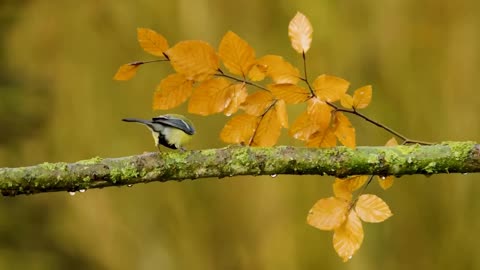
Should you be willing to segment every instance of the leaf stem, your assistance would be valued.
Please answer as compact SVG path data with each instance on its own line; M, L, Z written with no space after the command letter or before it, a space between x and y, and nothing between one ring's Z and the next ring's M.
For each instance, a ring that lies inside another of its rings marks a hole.
M129 63L129 65L136 66L150 63L159 62L170 61L167 59L156 59L156 60L140 61L136 61Z
M312 96L312 97L316 96L314 91L310 84L308 79L307 72L306 56L304 50L302 53L303 64L304 72L304 78L301 78L301 80L305 82L307 85Z

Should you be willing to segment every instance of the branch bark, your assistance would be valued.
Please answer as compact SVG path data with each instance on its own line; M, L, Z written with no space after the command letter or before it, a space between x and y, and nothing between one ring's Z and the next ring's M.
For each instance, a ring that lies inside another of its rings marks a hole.
M425 146L416 145L388 147L358 147L354 150L345 147L325 148L303 148L287 146L280 146L269 148L258 148L235 146L218 149L197 150L182 152L147 153L141 155L118 158L94 158L73 163L45 163L34 166L15 168L0 168L0 192L6 196L58 191L75 191L113 186L130 185L149 182L194 179L213 177L223 178L239 175L275 175L279 174L310 175L329 175L342 178L351 175L393 175L398 176L414 174L467 173L480 173L480 145L473 142L446 142L440 144Z

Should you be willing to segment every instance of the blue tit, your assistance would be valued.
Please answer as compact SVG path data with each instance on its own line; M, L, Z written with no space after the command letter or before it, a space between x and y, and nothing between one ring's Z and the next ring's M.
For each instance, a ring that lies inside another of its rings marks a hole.
M157 148L161 145L173 149L179 149L184 150L183 146L190 141L195 132L195 130L192 122L184 116L176 114L167 114L165 115L161 115L157 117L152 118L152 120L145 120L141 119L129 118L122 119L122 121L129 122L134 122L143 124L147 126L151 131Z

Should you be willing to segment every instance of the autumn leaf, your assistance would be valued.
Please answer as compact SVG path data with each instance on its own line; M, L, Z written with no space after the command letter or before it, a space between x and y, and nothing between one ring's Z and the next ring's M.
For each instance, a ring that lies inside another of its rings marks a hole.
M288 34L290 38L292 47L300 54L305 53L309 50L312 39L312 35L313 29L311 24L308 19L303 13L297 12L293 19L290 22L288 28Z
M372 95L372 89L371 85L367 85L367 86L362 87L354 91L353 100L352 104L355 109L362 109L367 107L371 101Z
M278 100L274 106L269 109L265 114L261 116L261 119L255 132L251 145L254 146L260 146L267 147L275 145L279 138L282 126L282 123L280 122L277 106Z
M229 120L222 130L220 134L221 140L227 143L238 144L244 144L249 145L251 140L259 121L259 117L246 114L241 114L233 117Z
M272 94L266 91L258 91L248 96L244 102L241 106L242 109L248 114L256 116L259 116L263 114L268 106L270 106L273 101L274 98L273 98Z
M229 94L230 98L230 101L224 111L225 116L229 116L237 112L240 107L241 104L245 101L248 96L248 94L245 83L240 83L232 85L228 88L230 92Z
M294 122L289 130L289 134L294 138L300 140L306 141L310 139L310 136L319 130L320 128L318 124L312 122L308 113L307 112L303 112Z
M317 77L314 82L313 85L316 94L322 101L333 102L340 100L347 90L349 86L349 82L341 78L324 74Z
M192 96L189 102L188 110L190 113L202 115L208 115L221 112L230 104L231 94L229 90L230 82L223 78L211 78L211 79L204 81L194 89Z
M236 75L240 75L244 77L248 74L250 69L255 63L255 52L253 48L245 41L232 31L228 31L224 36L219 46L219 55L223 62L225 66L231 73Z
M219 65L219 60L215 50L207 43L202 41L193 40L189 41L183 41L176 44L176 45L165 52L169 58L172 65L175 71L185 76L188 80L203 81L207 79L217 72Z
M314 123L319 126L320 130L325 131L328 129L331 121L332 115L332 108L327 104L321 100L315 97L310 99L309 98L307 105L307 113L309 114L311 122Z
M336 146L337 139L334 132L335 131L330 128L325 131L320 131L320 130L311 135L306 144L309 147L321 147L323 148L328 147L332 147Z
M352 199L352 193L356 190L364 185L367 180L368 180L369 176L354 176L343 179L336 178L333 184L333 191L335 196L346 200L349 201Z
M333 244L334 248L337 253L343 260L345 262L352 258L355 253L360 247L363 241L364 235L363 229L361 221L355 212L356 211L350 211L346 220L341 226L335 229L333 237Z
M175 74L171 74L161 81L154 93L153 104L153 110L165 110L170 109L176 107L185 101L190 96L192 92L193 82L187 79L182 75L177 73Z
M248 74L248 78L252 81L262 81L267 75L268 66L265 64L259 64L257 60L254 65L251 68Z
M385 145L386 146L397 146L398 144L397 140L393 137L390 139L389 139Z
M289 104L295 104L299 103L304 102L311 96L310 92L306 89L302 87L292 84L286 83L281 84L274 84L268 85L268 89L272 92L273 95Z
M280 56L274 55L267 55L257 59L257 65L263 66L267 66L266 75L272 78L273 82L277 84L286 83L295 84L299 81L300 75L299 70L286 61Z
M321 230L333 230L341 226L345 221L349 206L349 202L339 198L333 197L321 199L315 203L315 204L309 212L307 219L308 224Z
M351 109L353 108L353 97L347 94L345 94L341 97L340 102L341 104L344 108Z
M337 112L335 115L335 134L338 139L343 145L348 147L351 148L355 148L356 144L355 129L351 124L349 120L343 113Z
M277 101L274 108L277 114L280 124L283 128L288 128L288 116L286 108L286 103L282 100L277 100Z
M158 56L164 56L163 53L168 50L169 46L167 41L164 37L153 30L146 28L137 28L137 38L140 45L145 51L153 55Z
M114 80L123 81L129 80L135 76L138 69L141 64L141 62L135 62L126 64L120 66L113 78Z
M365 194L360 196L359 195L355 208L356 212L360 218L362 220L366 222L377 223L382 222L387 219L393 215L390 210L388 206L382 199L375 195L369 194Z

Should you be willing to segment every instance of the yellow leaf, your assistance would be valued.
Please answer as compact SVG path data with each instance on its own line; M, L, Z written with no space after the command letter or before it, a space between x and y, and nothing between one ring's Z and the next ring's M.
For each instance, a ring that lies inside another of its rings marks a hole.
M272 55L267 55L262 57L257 60L257 65L266 66L267 68L266 75L272 78L273 82L277 84L286 83L296 84L299 80L300 75L299 70L286 61L280 56Z
M191 41L183 41L176 44L176 45L165 52L168 56L172 65L176 72L184 75L188 80L201 81L208 79L212 75L216 73L219 67L219 59L213 48L208 43L201 41L193 40Z
M303 13L297 12L293 19L290 22L288 28L288 32L291 42L292 47L299 53L305 53L309 50L312 40L312 35L313 29L311 24L308 19Z
M323 101L334 102L340 100L341 98L346 92L349 86L349 82L341 78L324 74L317 77L314 82L313 85L316 95Z
M312 123L314 123L319 126L320 130L324 132L328 129L331 121L332 115L332 113L331 113L333 109L327 104L319 99L315 97L310 99L309 98L307 105L307 112L310 116L310 119Z
M278 118L282 127L284 128L288 128L288 116L286 108L286 103L282 100L277 100L276 105L275 103L275 108L277 115Z
M260 81L264 80L264 79L267 74L268 66L264 64L260 64L256 62L251 68L248 74L248 78L252 81Z
M279 99L281 99L290 104L295 104L299 103L304 102L311 96L310 92L306 89L302 87L292 84L286 83L281 84L274 84L268 85L268 89Z
M389 139L385 145L386 146L394 146L398 145L398 142L397 141L393 136L390 140Z
M239 83L237 84L232 85L228 88L230 91L230 101L227 107L225 108L224 113L227 117L237 112L240 107L241 104L245 101L248 96L248 93L246 89L246 85L243 83Z
M349 201L352 199L352 193L359 188L364 185L367 180L368 180L369 176L353 176L345 179L338 179L340 178L335 179L335 180L333 184L333 191L336 197L342 198Z
M342 199L334 197L330 197L328 198L321 199L315 203L315 204L309 212L307 219L308 224L321 230L333 230L337 228L343 224L346 219L347 211L348 213L349 203Z
M356 213L351 210L345 223L334 231L333 240L333 244L334 248L337 253L343 260L345 262L352 258L355 253L360 247L363 241L364 235L362 224Z
M351 109L352 109L353 105L353 97L347 94L346 94L342 96L340 100L341 104L344 108Z
M294 122L289 130L289 134L296 139L305 141L309 140L310 136L319 130L319 125L312 122L307 112L303 112Z
M176 107L185 101L190 96L192 92L193 82L186 79L183 75L175 73L177 74L171 74L161 81L154 93L153 104L153 110L165 110L170 109Z
M275 145L280 135L282 126L279 120L277 111L276 106L273 106L262 116L254 135L251 146L267 147Z
M255 54L254 50L247 42L242 39L236 34L229 30L224 36L219 46L219 55L223 62L225 66L231 73L236 75L240 75L244 77L248 74L250 69L255 63Z
M163 53L168 50L169 46L167 41L164 37L153 30L146 28L137 28L137 38L139 42L141 47L147 52L153 55L158 56L164 56Z
M362 109L367 107L371 101L372 95L372 89L371 85L367 85L367 86L362 87L354 91L353 100L353 107L357 109Z
M392 176L382 177L378 177L377 175L378 182L380 186L383 190L387 190L388 189L393 185L394 181L394 177Z
M270 106L273 101L273 97L272 94L266 91L258 91L248 96L245 101L241 106L241 108L245 110L246 113L251 115L258 116L264 114L267 107Z
M358 215L363 221L368 222L375 223L382 222L387 219L393 215L390 210L387 204L380 198L375 195L369 194L365 194L360 196L359 197L355 207L355 210Z
M135 76L138 69L141 64L136 63L138 62L132 62L134 63L125 64L119 67L119 68L114 76L114 80L124 81L129 80Z
M221 112L227 107L230 102L231 94L229 90L230 84L226 79L222 78L211 78L211 79L204 81L194 90L191 98L189 103L188 110L190 113L202 115L208 115Z
M355 130L351 124L349 120L343 113L338 112L336 113L335 122L335 134L340 142L345 146L349 147L350 148L355 148L356 145Z
M242 114L232 117L227 123L222 130L220 134L221 140L227 143L239 143L249 145L253 136L259 120L259 117L246 114Z
M324 148L328 147L332 147L336 146L336 142L337 140L334 132L331 128L325 131L318 131L311 135L311 136L307 142L307 146L310 147L320 147Z

